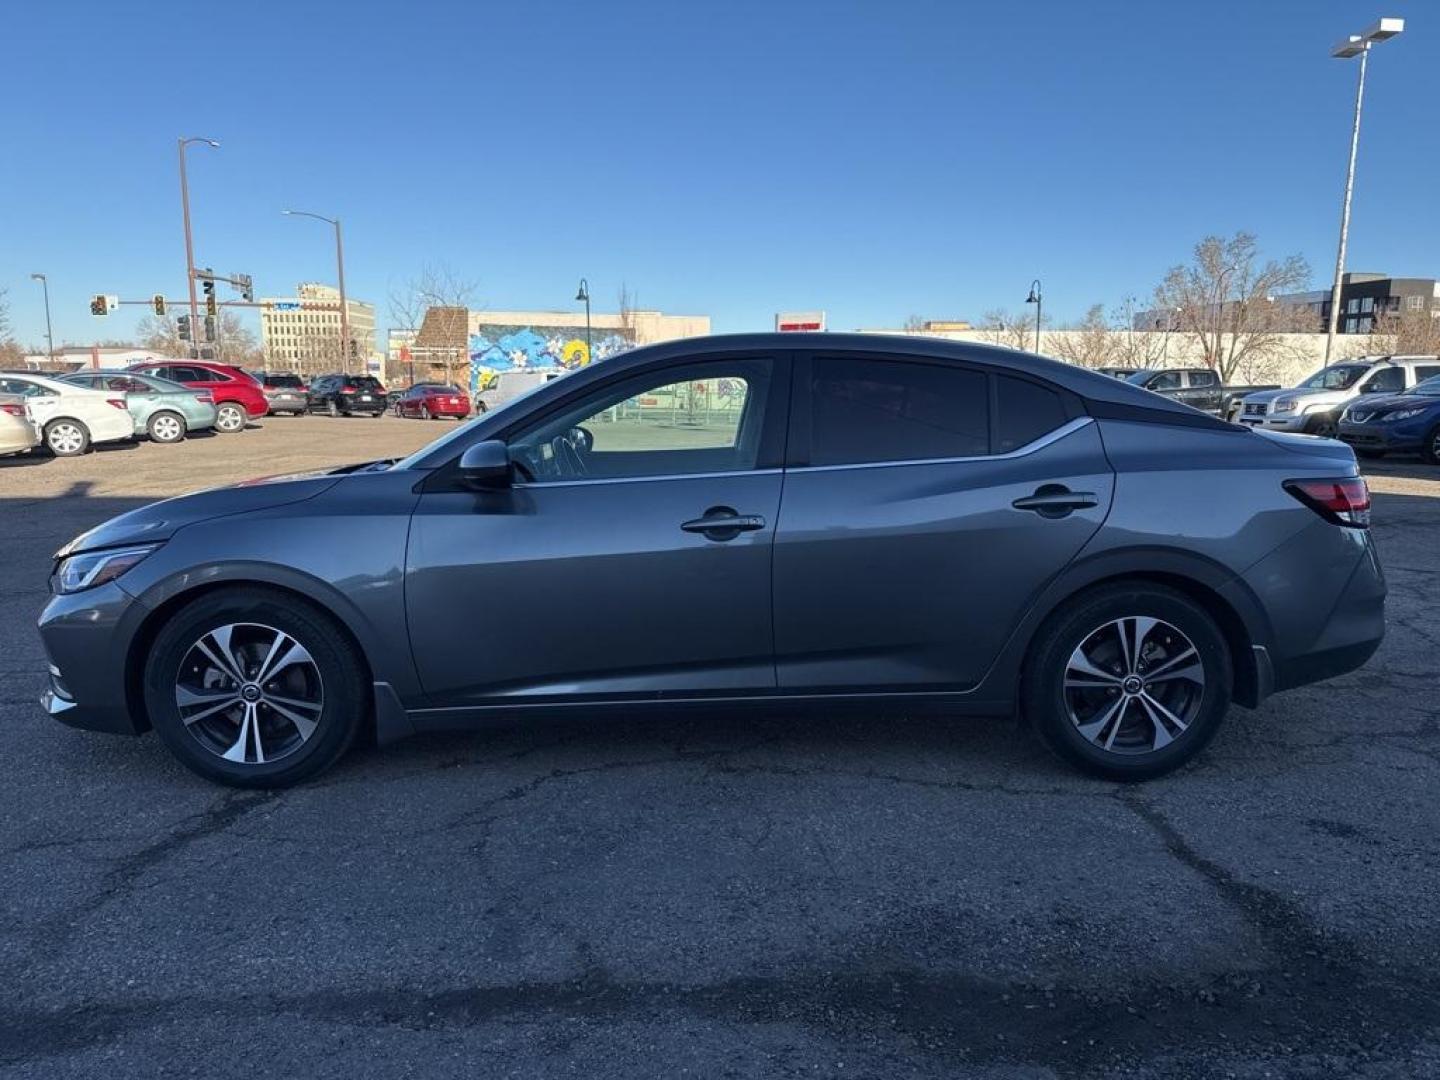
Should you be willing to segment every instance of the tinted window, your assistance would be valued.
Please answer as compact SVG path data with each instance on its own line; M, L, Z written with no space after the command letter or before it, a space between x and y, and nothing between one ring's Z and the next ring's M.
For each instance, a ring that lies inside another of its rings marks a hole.
M275 374L265 376L265 385L274 388L298 388L302 386L302 380L295 374Z
M1300 384L1300 388L1336 390L1347 389L1369 370L1368 365L1342 364L1325 368L1308 378Z
M207 381L207 373L200 369L192 367L176 365L169 368L161 368L157 373L164 377L183 383Z
M1210 387L1216 385L1218 380L1215 373L1211 371L1195 371L1190 373L1190 385L1193 387Z
M1417 366L1416 371L1416 380L1422 382L1431 379L1440 374L1440 366Z
M0 393L15 394L25 396L40 396L48 391L36 384L21 379L0 377Z
M768 361L747 360L718 362L662 372L609 385L511 441L512 454L537 481L591 477L622 478L745 470L755 467L770 376Z
M1065 406L1060 396L1052 390L1034 383L1008 376L996 376L995 453L1003 453L1020 448L1063 425L1067 418Z
M1143 383L1146 389L1153 391L1159 391L1179 388L1181 384L1181 375L1177 372L1161 372L1148 382Z
M843 357L815 358L811 380L811 464L823 465L978 456L989 453L987 383L985 374L953 366Z

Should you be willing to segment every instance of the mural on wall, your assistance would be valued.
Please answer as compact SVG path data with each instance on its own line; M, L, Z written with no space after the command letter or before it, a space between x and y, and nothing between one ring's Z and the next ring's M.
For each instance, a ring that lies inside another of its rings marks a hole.
M587 348L583 328L527 325L523 326L488 326L480 333L471 335L469 339L470 369L470 387L473 392L483 389L500 372L572 369L584 366L594 360L602 360L632 347L632 343L620 333L609 331L593 332L593 356Z

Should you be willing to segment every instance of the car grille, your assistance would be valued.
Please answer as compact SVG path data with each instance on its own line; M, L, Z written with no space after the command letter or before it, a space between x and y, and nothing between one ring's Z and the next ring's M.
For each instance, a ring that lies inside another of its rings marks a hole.
M1266 403L1246 403L1243 408L1243 415L1248 416L1262 416L1266 415L1268 407Z

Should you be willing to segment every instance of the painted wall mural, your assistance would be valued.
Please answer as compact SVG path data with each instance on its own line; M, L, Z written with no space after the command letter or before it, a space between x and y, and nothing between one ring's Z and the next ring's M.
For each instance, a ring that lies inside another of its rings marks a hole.
M592 331L593 355L587 350L583 327L533 326L488 326L480 333L471 335L469 339L470 369L470 386L473 393L481 389L499 372L571 369L585 366L593 360L602 360L632 347L632 343L619 333L610 330Z

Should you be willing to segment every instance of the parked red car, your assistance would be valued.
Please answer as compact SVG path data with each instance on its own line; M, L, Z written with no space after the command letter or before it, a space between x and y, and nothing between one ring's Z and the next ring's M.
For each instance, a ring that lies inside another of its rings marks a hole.
M397 416L429 419L450 416L462 419L470 415L471 405L470 396L454 384L433 383L417 383L401 395L395 404L394 409Z
M242 431L249 418L264 417L269 411L269 403L262 388L252 376L235 366L205 361L182 361L152 361L130 366L130 370L168 379L194 389L208 391L212 394L217 410L215 430L225 433Z

